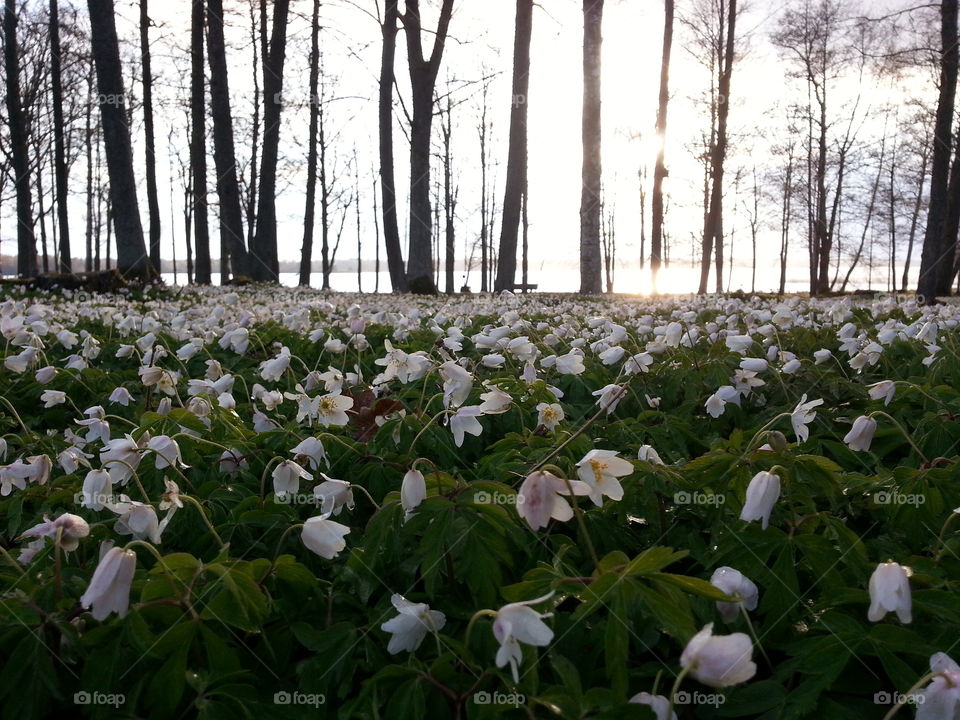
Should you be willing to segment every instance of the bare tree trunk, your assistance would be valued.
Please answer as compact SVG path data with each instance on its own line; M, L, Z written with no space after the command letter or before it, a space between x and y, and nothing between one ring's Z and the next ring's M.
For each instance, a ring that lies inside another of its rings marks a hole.
M778 294L783 297L785 290L790 228L792 221L792 207L794 159L791 145L788 155L788 161L783 188L783 202L781 220L780 276Z
M664 208L663 199L663 182L667 175L664 160L664 147L667 125L667 116L669 97L669 70L672 42L674 18L674 0L665 0L665 14L659 96L656 129L658 148L654 174L652 197L651 257L650 262L653 293L657 291L657 277L662 261L662 241Z
M603 0L583 0L584 29L583 44L583 97L582 130L583 159L580 216L580 294L597 294L601 292L600 224L601 180L602 176L601 155L601 31Z
M72 273L71 248L69 229L68 198L68 173L66 161L64 116L63 115L63 95L61 73L61 56L58 0L50 0L49 23L49 30L51 54L51 79L54 127L55 161L55 174L59 236L59 271L65 273Z
M149 246L150 262L154 273L159 277L161 258L160 246L161 226L156 175L155 140L153 112L151 58L149 42L149 32L150 20L148 10L148 0L140 0L139 7L140 12L139 25L142 74L143 105L145 140L145 167L149 221Z
M530 47L532 31L533 0L517 0L515 24L513 71L508 154L498 263L494 291L511 288L515 282L518 228L520 223L521 197L527 174L527 127L530 57Z
M927 302L933 302L937 296L940 264L943 260L946 249L943 244L948 224L950 159L953 142L951 131L958 74L958 60L960 56L957 45L958 13L958 0L941 0L941 54L939 94L935 120L931 170L929 205L926 229L921 256L920 275L916 292Z
M484 81L482 92L481 121L478 130L480 149L481 191L480 214L481 229L480 233L481 255L481 292L489 291L488 278L488 270L490 263L490 259L488 255L488 223L487 142L487 113L488 81Z
M311 271L314 227L317 164L317 142L320 99L318 93L320 63L319 38L319 14L320 0L313 0L311 32L311 49L309 71L310 112L309 117L308 142L307 179L302 249L301 253L299 285L309 287Z
M255 10L259 0L250 0L250 38L253 51L252 73L253 89L253 114L251 132L250 166L249 179L244 205L246 221L246 246L249 250L248 259L248 274L252 276L252 253L256 223L256 207L258 191L258 163L261 122L260 114L262 98L260 85L261 67L259 48L261 44L260 40L265 43L266 32L265 25L265 1L260 0L259 5L262 12L258 14ZM258 15L261 22L258 24Z
M901 282L900 292L905 292L908 285L911 262L916 234L919 223L919 219L923 205L923 189L925 182L929 156L929 144L924 143L921 150L921 165L914 204L911 214L911 220L906 257Z
M229 269L235 277L249 277L251 273L249 257L245 246L239 183L237 172L229 83L229 75L225 48L222 0L208 0L207 11L210 76L210 88L217 187L219 206L219 230L222 248L226 248L229 254Z
M277 282L279 278L275 195L282 105L283 75L286 44L286 31L290 0L275 0L273 7L273 16L269 55L264 58L264 123L262 156L260 166L260 184L256 232L251 253L252 275L255 280Z
M101 97L111 102L100 102L101 117L110 183L110 195L117 246L117 267L121 273L128 276L149 277L152 270L148 261L138 206L129 130L127 125L119 47L116 31L113 0L88 0L91 28L91 39L98 80L98 90Z
M382 49L378 107L379 117L379 141L381 190L384 242L393 292L407 292L407 283L398 227L393 144L393 89L395 77L395 58L399 0L386 0L384 18L382 26Z
M407 268L407 287L414 292L432 294L437 290L433 277L432 236L430 192L430 149L434 102L434 90L453 7L453 0L443 0L433 47L430 57L425 60L422 45L419 0L407 0L403 20L406 42L413 108L410 137L410 251Z
M37 209L38 213L36 219L40 234L40 242L43 273L50 273L49 252L46 228L46 211L44 203L44 199L45 193L42 181L44 170L42 162L38 162L36 175L37 191Z
M353 152L354 174L355 174L354 181L355 188L354 195L354 205L356 225L357 251L357 280L358 284L357 289L359 293L363 293L362 284L362 246L361 227L360 204L360 188L359 165L357 155L356 146L354 146Z
M196 258L195 267L195 281L199 284L211 284L211 261L209 247L209 236L207 194L206 137L205 128L206 114L204 64L204 7L202 2L194 2L192 6L191 31L191 118L190 162L192 174L193 194L192 199Z
M723 186L724 164L727 148L727 121L730 103L730 89L734 57L734 49L737 8L736 0L729 0L726 16L726 24L721 13L721 32L725 32L725 47L719 70L716 140L710 157L712 182L708 218L704 241L715 247L716 257L716 291L720 294L723 290ZM709 268L709 257L705 257L701 267L700 294L706 293ZM705 244L705 255L710 251ZM723 9L723 0L719 6Z
M374 176L371 189L373 202L373 220L375 232L375 276L374 293L379 293L380 257L380 235L378 215L377 196L377 186L376 177Z
M321 259L322 289L330 290L330 275L332 271L332 260L329 247L329 223L330 185L328 181L326 156L327 146L325 128L324 104L322 100L318 104L319 159L319 166L321 194Z
M93 217L94 213L93 198L93 150L94 144L100 141L95 137L92 126L92 103L87 103L85 111L85 122L84 145L86 157L86 192L85 197L86 205L85 242L85 263L84 268L86 272L91 272L93 268ZM89 98L93 96L94 88L94 66L91 61L87 78L87 89Z
M17 274L22 277L31 277L37 275L37 256L32 207L27 141L26 122L21 102L20 87L20 71L17 34L17 10L15 0L6 0L3 20L6 81L6 100L14 181L16 190L17 239Z
M454 294L455 237L454 221L456 201L456 192L452 186L452 162L451 147L453 127L452 120L452 107L451 96L448 88L445 111L441 115L441 128L443 147L444 201L445 241L445 294Z

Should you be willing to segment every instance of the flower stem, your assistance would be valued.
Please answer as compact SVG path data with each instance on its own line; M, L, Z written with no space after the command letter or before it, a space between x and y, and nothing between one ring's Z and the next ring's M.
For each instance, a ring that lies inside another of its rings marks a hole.
M897 698L897 701L891 709L884 715L883 720L889 720L895 716L903 706L907 704L915 691L920 689L924 684L936 677L943 677L941 673L930 672L922 677L905 693Z
M209 518L207 516L200 502L192 496L182 494L178 496L181 500L185 500L195 507L203 520L208 529L222 550L226 547L226 545L218 534Z
M666 715L667 718L672 718L676 696L683 680L689 672L692 666L687 666L681 670L681 671L676 677L670 692L668 709Z

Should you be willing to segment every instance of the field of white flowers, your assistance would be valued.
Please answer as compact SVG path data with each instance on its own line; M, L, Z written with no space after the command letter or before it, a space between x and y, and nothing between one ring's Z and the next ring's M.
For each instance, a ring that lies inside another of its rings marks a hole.
M606 718L960 718L960 556L960 306L918 306L910 297L604 299L557 296L431 298L355 295L253 287L94 295L2 291L0 397L0 717L7 718Z

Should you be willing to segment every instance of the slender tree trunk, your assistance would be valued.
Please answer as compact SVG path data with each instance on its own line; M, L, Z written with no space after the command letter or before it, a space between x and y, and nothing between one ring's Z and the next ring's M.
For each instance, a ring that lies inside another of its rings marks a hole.
M193 214L196 257L195 266L195 281L199 284L210 284L212 271L209 244L209 233L207 199L206 118L204 63L204 4L198 1L192 4L191 33L191 124L190 161L193 189Z
M480 208L480 218L481 228L480 233L481 255L481 292L489 291L488 276L490 260L488 254L488 229L487 222L488 218L487 145L487 101L488 85L485 81L483 88L483 100L481 110L481 118L478 130L480 149L481 195Z
M273 15L269 54L264 60L264 123L262 156L260 166L260 186L255 241L251 249L252 275L256 280L278 282L279 274L277 251L276 188L276 178L282 105L283 71L285 59L287 21L289 12L289 0L274 0Z
M377 184L376 177L374 176L371 189L373 204L373 219L375 234L375 274L374 293L379 293L380 266L380 244L379 213L377 197Z
M716 141L713 146L710 159L712 184L705 239L709 238L710 244L715 248L716 258L716 291L720 294L723 290L723 188L724 166L727 149L727 124L730 102L730 90L734 57L735 32L737 15L737 0L729 0L725 24L721 15L721 31L725 33L725 45L719 72L717 107ZM706 293L710 259L706 257L702 265L699 293ZM720 0L722 6L724 0Z
M261 13L258 33L258 16L255 10L256 0L250 0L250 37L253 50L252 77L254 91L253 98L253 114L251 132L250 167L248 187L244 205L246 217L246 245L249 250L247 261L249 273L252 277L252 254L256 222L256 206L258 191L258 169L259 143L261 123L260 116L262 96L260 87L261 69L260 55L258 49L261 45L257 40L265 38L265 5L263 0L260 3Z
M36 218L40 233L40 242L42 261L42 269L45 274L50 272L49 254L48 241L46 229L46 211L44 203L45 192L42 181L44 170L42 162L38 162L37 167L36 179L37 187L37 206L38 213Z
M527 127L531 38L532 30L533 0L517 0L516 7L512 87L508 153L498 262L494 291L511 288L515 284L518 230L520 222L521 197L527 174Z
M226 248L229 258L229 271L236 277L240 276L249 277L251 272L249 257L245 246L240 191L237 170L229 86L229 74L225 50L222 0L208 0L207 9L208 35L208 54L210 69L210 88L214 144L214 156L217 180L216 184L219 203L219 231L222 249Z
M406 41L413 109L410 136L410 251L407 268L407 285L412 291L422 293L435 293L437 289L433 278L432 235L430 191L430 149L436 79L442 57L453 8L453 0L443 0L433 47L429 58L424 57L421 36L421 24L419 0L407 0L403 20Z
M926 229L921 255L920 275L916 292L927 302L934 302L938 291L939 267L944 258L946 248L942 245L948 225L950 159L953 142L951 132L958 75L958 6L957 0L941 0L941 55L939 95L935 119L931 169L929 206Z
M900 292L906 292L908 285L910 268L916 235L923 203L923 190L926 178L929 156L929 144L923 144L921 151L921 166L913 208L911 214L911 221L906 256L901 282Z
M318 104L319 142L319 163L321 198L321 253L322 289L330 290L330 276L332 269L332 258L330 254L329 239L329 223L330 185L328 181L326 153L327 149L323 97Z
M451 96L448 91L445 110L441 115L443 151L444 199L445 241L445 294L453 294L454 290L455 240L454 220L456 199L454 190L452 186L452 163L451 146L453 129Z
M955 153L949 176L947 195L947 205L942 236L940 241L941 257L937 267L937 276L936 295L941 296L947 296L951 294L952 288L952 282L955 275L955 263L957 239L960 231L960 128L954 138L956 139L954 153Z
M159 277L160 272L161 254L160 249L161 225L156 175L155 138L153 112L151 58L149 42L149 32L150 20L148 10L148 0L140 0L139 5L140 14L139 25L142 74L143 106L145 138L145 167L149 222L149 246L150 262L154 273Z
M320 99L318 93L320 61L319 40L319 16L320 0L313 0L311 32L311 48L309 71L310 112L309 117L306 198L305 204L303 237L299 281L300 286L309 286L311 273L314 227L316 191L317 156L317 143Z
M600 220L602 167L601 162L601 31L603 0L583 0L584 27L583 48L583 92L582 137L583 154L580 223L580 294L597 294L601 293Z
M20 71L17 34L18 17L15 0L6 0L3 20L6 81L6 102L13 175L16 193L17 243L17 274L22 277L31 277L37 275L37 256L31 195L27 140L26 121L21 103L20 86Z
M117 268L125 276L149 277L152 270L148 261L138 206L130 136L126 118L121 64L116 30L113 0L88 0L91 28L91 39L98 80L98 90L101 97L111 102L100 102L101 117L110 183L110 198L117 245Z
M652 222L651 231L651 256L650 260L652 287L653 292L657 292L657 277L662 261L662 239L664 210L663 195L663 182L667 175L664 159L664 148L666 136L669 95L669 71L672 43L674 19L674 0L664 0L665 12L658 106L656 125L656 135L658 144L651 203Z
M100 141L94 134L92 126L92 111L93 103L87 103L85 113L85 124L84 143L86 158L86 191L85 195L86 205L85 244L85 271L90 273L93 269L93 221L94 211L93 188L93 146ZM87 78L87 86L88 96L92 97L94 90L94 66L91 61Z
M61 67L61 55L58 0L50 0L49 21L49 31L51 54L51 80L54 127L55 174L59 236L59 271L63 273L72 273L71 250L69 227L68 200L68 175L65 146L65 128L63 112L63 97Z
M384 19L382 27L382 50L378 100L380 173L384 242L392 289L396 292L406 292L407 284L398 226L395 183L393 139L393 91L395 72L396 39L398 31L398 0L386 0Z

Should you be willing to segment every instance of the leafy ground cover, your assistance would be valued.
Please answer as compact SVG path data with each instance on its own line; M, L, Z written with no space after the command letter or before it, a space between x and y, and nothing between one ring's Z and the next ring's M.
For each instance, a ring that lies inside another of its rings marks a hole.
M960 668L948 657L960 640L960 524L958 308L917 306L910 298L585 300L571 297L426 298L343 295L255 287L131 295L21 294L10 288L0 300L3 364L0 374L0 653L0 713L5 717L320 717L767 718L960 717Z

